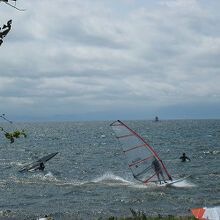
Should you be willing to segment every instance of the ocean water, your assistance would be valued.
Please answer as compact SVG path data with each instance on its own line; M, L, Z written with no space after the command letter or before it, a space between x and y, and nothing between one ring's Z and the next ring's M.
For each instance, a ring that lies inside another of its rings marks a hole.
M185 181L167 187L140 183L134 180L121 147L110 126L111 121L69 122L29 122L8 124L3 122L0 125L6 129L19 129L24 128L29 137L17 139L14 144L10 144L1 133L0 140L0 219L35 219L46 214L56 219L90 219L114 216L120 217L131 216L130 208L139 211L144 211L148 216L167 215L191 215L189 209L206 206L210 207L220 205L220 120L171 120L156 122L145 120L141 121L123 121L143 137L159 155L174 179L190 175ZM30 163L51 152L59 152L59 154L48 162L44 172L22 173L17 172L26 164ZM191 158L191 162L182 163L179 159L183 152Z

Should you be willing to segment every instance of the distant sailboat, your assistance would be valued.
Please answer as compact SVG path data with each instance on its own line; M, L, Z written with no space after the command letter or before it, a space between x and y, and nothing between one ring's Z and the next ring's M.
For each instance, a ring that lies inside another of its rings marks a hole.
M158 122L159 120L158 116L155 116L155 122Z
M142 138L134 131L122 122L119 120L112 123L111 126L117 137L122 145L123 151L126 155L128 162L130 168L133 174L134 178L144 183L153 182L157 183L162 181L165 183L173 183L171 176L168 172L165 166L162 161L156 153L143 138Z

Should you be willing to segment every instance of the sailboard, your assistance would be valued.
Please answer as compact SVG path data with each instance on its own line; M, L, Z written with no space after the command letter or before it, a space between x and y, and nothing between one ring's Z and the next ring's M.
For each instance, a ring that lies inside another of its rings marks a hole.
M192 175L189 175L178 179L174 179L166 181L166 183L164 182L161 184L159 185L164 186L166 186L173 185L173 184L181 182L190 177Z
M57 152L53 153L52 153L41 158L36 161L25 166L20 170L18 171L21 172L30 171L34 171L38 169L39 168L41 163L45 163L51 159L59 153Z
M220 218L220 206L216 206L216 207L209 208L205 207L201 208L190 209L193 214L197 219L204 220L219 220Z
M165 182L171 182L172 180L171 176L168 172L164 164L157 154L147 142L134 131L130 128L124 123L119 120L114 122L110 125L115 133L117 138L121 144L128 161L128 165L132 172L135 179L144 183L153 182L158 183ZM154 165L156 160L156 166Z

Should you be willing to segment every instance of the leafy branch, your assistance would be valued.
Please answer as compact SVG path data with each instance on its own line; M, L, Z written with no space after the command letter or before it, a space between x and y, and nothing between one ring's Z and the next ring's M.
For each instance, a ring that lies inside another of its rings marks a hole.
M0 47L3 42L3 38L6 37L6 36L9 32L11 29L12 20L9 20L6 25L5 23L2 28L1 26L0 29Z
M22 136L26 138L27 136L23 128L21 131L17 130L11 133L7 132L3 127L0 127L0 129L3 133L4 132L5 137L10 140L10 143L14 143L15 138L18 139L16 138L20 138L20 136ZM0 115L0 119L1 118L8 122L12 124L12 121L8 120L5 116L5 114L1 114L3 115Z
M21 9L16 7L16 1L18 0L10 0L15 2L15 4L14 5L8 2L8 0L0 0L0 2L2 2L10 6L11 7L12 7L20 11L25 11L25 9Z

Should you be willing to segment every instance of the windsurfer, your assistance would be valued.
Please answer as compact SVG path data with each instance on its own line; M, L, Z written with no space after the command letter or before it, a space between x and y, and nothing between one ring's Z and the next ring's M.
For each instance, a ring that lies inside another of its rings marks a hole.
M167 183L164 177L162 169L159 162L155 157L151 164L151 168L152 168L152 166L155 171L157 175L158 180L160 183L161 185L161 180L159 175L161 175L161 176L163 179L164 183Z
M41 163L40 164L40 165L38 169L42 171L45 169L45 166L43 162Z
M183 155L178 159L181 159L181 162L185 162L186 160L191 161L190 158L188 158L185 154L184 152Z

